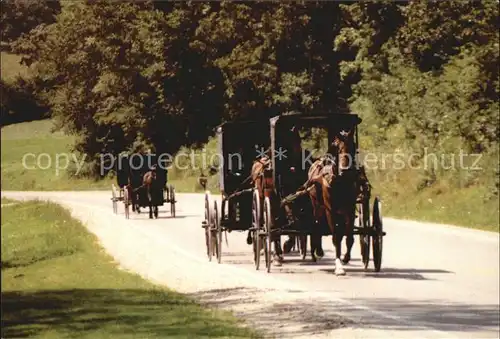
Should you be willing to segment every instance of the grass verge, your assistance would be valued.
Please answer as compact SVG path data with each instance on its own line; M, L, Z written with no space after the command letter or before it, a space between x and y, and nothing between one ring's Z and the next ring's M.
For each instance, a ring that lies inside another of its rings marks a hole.
M212 337L241 338L258 337L253 331L240 327L236 319L226 312L207 310L180 294L152 284L133 274L119 270L109 257L99 247L94 236L88 233L79 222L71 218L69 212L56 204L36 201L16 204L2 209L1 233L2 241L2 303L1 336L5 338L26 337L61 338L65 337L80 338L195 338Z
M384 216L396 218L454 225L459 226L495 232L500 232L499 198L486 198L489 192L485 186L474 186L457 189L443 184L438 184L418 191L410 186L413 180L412 172L400 173L400 183L395 183L367 173L373 186L373 195L380 195L383 206Z

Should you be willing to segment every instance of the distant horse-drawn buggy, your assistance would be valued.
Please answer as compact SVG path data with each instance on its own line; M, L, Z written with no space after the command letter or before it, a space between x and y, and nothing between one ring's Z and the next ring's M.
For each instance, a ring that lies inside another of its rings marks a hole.
M154 154L142 154L139 153L130 155L120 155L115 167L116 173L116 178L118 189L113 183L112 188L112 196L113 210L116 215L117 211L117 204L119 201L123 202L125 209L125 215L128 220L131 206L133 212L140 213L142 208L149 208L149 218L158 218L158 206L162 206L166 203L170 205L170 210L172 217L175 217L176 209L175 190L172 185L167 185L168 164L164 160Z
M322 237L331 235L335 251L335 274L345 275L343 265L350 261L355 234L359 236L362 260L366 269L369 265L371 249L375 271L380 271L382 258L383 229L380 198L375 198L370 212L371 187L358 156L358 126L362 121L356 114L340 113L327 115L286 114L264 121L229 122L217 127L219 151L223 159L220 170L220 189L222 197L221 204L207 190L205 194L205 216L202 226L205 230L207 254L211 261L214 255L221 262L222 232L247 231L247 244L252 245L255 267L259 269L262 255L269 273L272 265L282 266L283 256L296 247L301 253L304 260L307 255L307 245L309 240L311 259L315 261L323 256ZM303 145L307 135L314 136L317 145L325 145L316 158ZM341 243L345 236L347 245L347 253L341 259ZM281 236L289 236L282 249ZM235 166L234 159L239 160L239 165Z

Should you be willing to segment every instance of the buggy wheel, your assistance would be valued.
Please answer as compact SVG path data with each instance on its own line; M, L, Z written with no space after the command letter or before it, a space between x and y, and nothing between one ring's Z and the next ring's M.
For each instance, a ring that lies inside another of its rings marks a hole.
M220 265L221 262L221 258L222 236L222 230L220 221L220 217L218 207L217 201L214 201L214 229L215 227L214 233L214 237L215 253L217 260Z
M359 236L360 238L360 244L362 260L365 269L367 269L369 264L370 256L370 236L369 232L371 229L369 223L370 216L369 213L369 200L365 199L362 203L358 204L359 220L359 227L363 229Z
M260 254L262 245L261 244L260 232L261 220L260 196L258 191L258 189L253 190L252 211L252 224L253 232L252 230L253 243L254 263L257 271L259 270L260 264Z
M124 195L123 200L124 198L125 215L126 219L129 219L130 211L130 194L129 189L126 185L124 188Z
M373 259L375 268L375 272L379 272L381 269L382 258L383 238L383 226L381 208L381 203L379 197L376 197L374 201L373 210L373 218L372 222L374 233L372 238L373 254Z
M227 229L222 230L222 220L226 220L228 216L228 210L227 212L228 205L227 200L224 198L223 197L221 204L221 215L220 219L221 237L221 244L222 242L222 231L224 231L224 235L226 244L226 246L228 246L227 233Z
M112 197L111 197L113 213L116 214L117 214L117 207L116 194L115 187L116 186L112 185L112 190L111 188L112 193Z
M169 193L170 205L170 209L171 215L174 219L176 216L176 207L175 194L175 190L173 186L171 184L170 186Z
M265 253L265 256L267 271L269 274L271 267L271 252L272 254L271 248L272 244L271 237L272 221L271 206L269 197L265 197L264 202L263 217L264 215L264 229L265 233L263 236L265 239L264 243L265 245L264 249Z
M213 204L211 202L212 200L209 192L206 192L205 197L205 224L204 222L205 234L206 243L207 255L210 262L212 259L212 250L211 246L212 242L212 238L211 234L213 215L213 207L212 209Z

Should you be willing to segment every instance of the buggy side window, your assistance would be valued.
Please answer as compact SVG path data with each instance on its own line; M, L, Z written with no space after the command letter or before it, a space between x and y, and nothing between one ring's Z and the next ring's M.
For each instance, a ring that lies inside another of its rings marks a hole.
M303 131L302 148L310 151L315 158L319 157L326 154L328 150L328 132L326 128L314 127L313 128L307 129Z

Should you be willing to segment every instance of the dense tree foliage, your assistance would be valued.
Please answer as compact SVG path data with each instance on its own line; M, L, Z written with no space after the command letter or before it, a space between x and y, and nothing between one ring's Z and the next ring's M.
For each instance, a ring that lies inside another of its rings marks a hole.
M85 2L64 2L55 22L37 26L15 42L14 47L35 70L44 85L39 90L50 104L52 115L64 129L79 136L75 149L95 157L101 152L118 152L143 145L151 146L157 150L173 152L183 146L205 142L215 126L223 120L246 118L266 118L287 110L334 113L354 108L364 119L363 130L374 145L406 147L420 151L429 146L444 152L452 146L462 145L476 152L491 152L498 148L498 2L492 1L329 2L325 1L277 2L126 2L89 1ZM7 13L5 23L16 15ZM15 31L27 30L16 26Z
M37 83L37 78L26 78L19 77L11 82L6 82L0 79L0 105L2 114L1 116L0 125L3 126L15 123L42 119L48 117L49 109L47 102L41 99L38 93L38 89L44 85Z
M55 17L61 8L59 1L55 0L48 1L38 0L5 0L0 3L1 8L0 21L0 30L2 33L2 42L9 42L15 40L24 34L28 33L41 24L49 24L55 22Z

